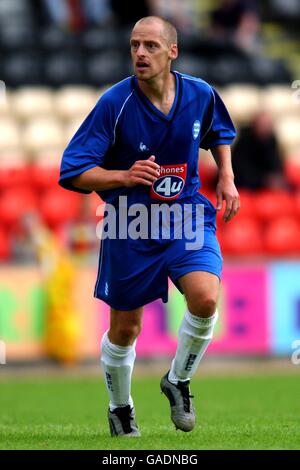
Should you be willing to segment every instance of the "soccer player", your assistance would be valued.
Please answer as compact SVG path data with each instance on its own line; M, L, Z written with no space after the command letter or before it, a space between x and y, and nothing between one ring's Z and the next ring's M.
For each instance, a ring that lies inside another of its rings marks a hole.
M192 218L196 220L196 205L204 205L203 246L198 249L187 249L184 237L165 239L161 236L149 239L124 237L106 238L101 242L98 273L94 295L111 306L109 330L102 336L101 359L110 401L108 415L111 435L130 437L141 435L136 422L134 405L131 395L131 379L135 358L135 343L141 329L143 306L159 298L166 302L168 298L168 276L185 296L187 307L179 332L177 350L169 371L161 380L160 387L171 405L171 418L176 428L186 432L195 427L195 413L191 399L189 384L211 340L218 315L216 309L222 266L222 258L215 232L216 211L221 209L224 199L226 204L224 219L227 223L239 210L239 196L235 186L231 163L230 145L235 136L235 130L224 104L214 89L203 80L171 70L171 64L178 54L176 29L167 21L158 17L145 17L136 23L131 34L130 43L134 74L113 86L105 92L72 139L64 153L61 167L60 186L84 193L95 191L105 201L115 207L117 215L122 211L121 195L127 197L128 208L139 202L149 208L156 204L192 205ZM217 202L216 208L199 192L198 157L199 147L211 150L219 169L219 177L216 190Z

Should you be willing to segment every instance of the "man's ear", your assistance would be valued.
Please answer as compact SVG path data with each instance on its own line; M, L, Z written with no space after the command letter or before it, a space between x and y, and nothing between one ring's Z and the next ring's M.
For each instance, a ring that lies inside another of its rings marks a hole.
M178 56L178 48L177 44L171 44L169 54L169 56L171 60L175 60Z

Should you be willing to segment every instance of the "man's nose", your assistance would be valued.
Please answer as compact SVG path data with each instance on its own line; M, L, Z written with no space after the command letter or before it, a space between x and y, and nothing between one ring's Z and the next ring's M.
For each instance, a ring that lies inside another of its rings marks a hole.
M140 44L136 52L136 55L139 56L144 56L145 54L145 50L143 45L141 44Z

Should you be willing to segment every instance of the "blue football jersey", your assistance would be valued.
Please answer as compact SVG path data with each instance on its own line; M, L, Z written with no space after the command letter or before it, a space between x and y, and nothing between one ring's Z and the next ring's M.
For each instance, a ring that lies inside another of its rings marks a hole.
M196 194L201 186L198 173L198 155L199 147L206 149L222 144L231 144L236 134L234 126L223 102L215 90L203 80L177 72L173 72L176 78L176 93L173 105L167 116L156 108L140 89L136 76L129 77L113 86L103 94L92 111L79 128L63 154L59 184L64 188L86 193L90 192L72 187L71 178L97 166L110 170L127 170L138 160L147 159L154 154L160 167L160 176L152 186L139 185L129 188L123 187L97 192L104 201L114 203L120 195L127 195L128 204L183 200Z

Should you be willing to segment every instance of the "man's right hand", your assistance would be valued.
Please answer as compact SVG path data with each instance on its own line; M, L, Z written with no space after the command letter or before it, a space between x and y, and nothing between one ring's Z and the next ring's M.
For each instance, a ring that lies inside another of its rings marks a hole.
M124 186L128 187L132 187L136 185L141 184L151 186L156 179L160 176L159 169L159 165L155 161L155 156L153 155L147 160L140 160L135 162L129 170L125 171Z

